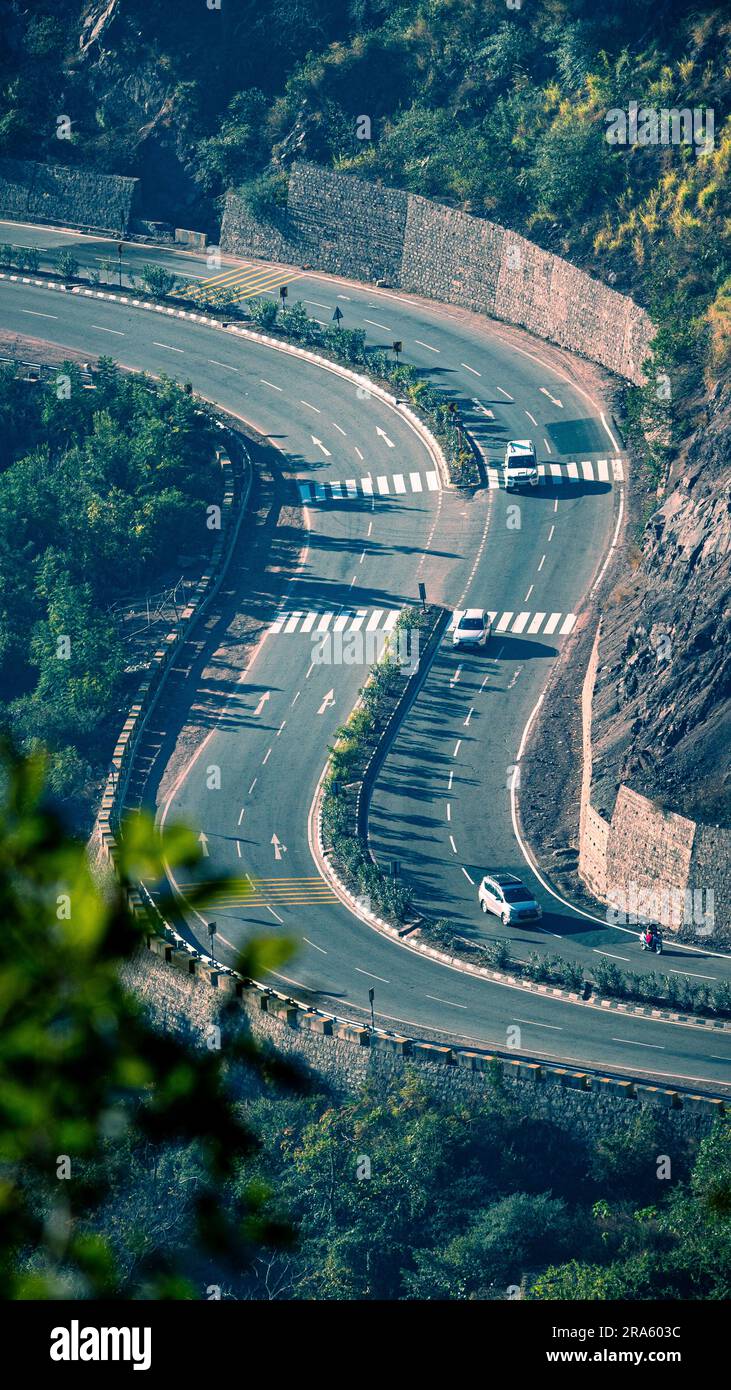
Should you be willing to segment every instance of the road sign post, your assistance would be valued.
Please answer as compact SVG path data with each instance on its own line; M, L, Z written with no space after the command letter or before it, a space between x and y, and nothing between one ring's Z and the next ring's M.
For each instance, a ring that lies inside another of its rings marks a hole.
M210 946L210 951L212 962L215 966L214 945L214 939L217 931L216 922L214 921L208 923L208 930Z
M371 1026L374 1031L375 1029L374 1000L375 996L375 990L370 987L368 994L371 1013Z
M403 344L401 340L395 340L392 345L393 351L398 363L399 356L403 349Z
M339 328L340 326L340 322L343 317L342 311L340 309L337 305L332 316L332 320L336 323L336 327Z
M286 300L288 295L288 289L286 285L281 285L279 288L279 295L281 303L281 308L284 309Z
M421 602L423 610L426 611L426 590L424 582L420 582L418 586L419 594L419 598Z
M119 242L117 246L118 256L118 265L119 287L122 288L122 265L123 243Z

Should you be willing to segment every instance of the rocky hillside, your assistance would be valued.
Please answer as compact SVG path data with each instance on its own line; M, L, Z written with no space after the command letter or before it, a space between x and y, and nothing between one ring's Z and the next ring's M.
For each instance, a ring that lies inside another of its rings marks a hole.
M701 419L671 465L664 497L649 519L624 573L604 607L603 634L594 703L594 804L610 813L620 781L695 820L731 825L731 533L731 383L727 378L708 392Z

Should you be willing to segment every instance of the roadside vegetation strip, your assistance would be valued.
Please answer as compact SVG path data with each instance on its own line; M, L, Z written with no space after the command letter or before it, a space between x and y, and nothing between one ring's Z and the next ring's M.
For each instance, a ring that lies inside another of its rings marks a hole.
M404 608L386 641L381 659L374 664L349 719L337 730L336 742L332 746L323 782L320 809L320 830L324 851L350 892L369 913L373 907L397 930L414 918L409 895L402 885L378 866L370 850L367 835L367 807L371 784L404 710L411 699L421 663L429 658L444 629L447 615L443 609L432 604L425 609ZM418 641L418 667L407 676L402 663L410 661L409 642L412 654Z
M366 347L364 331L319 325L299 302L282 311L274 300L251 301L247 314L239 303L209 302L204 296L194 297L176 292L177 279L165 271L160 277L152 274L159 267L143 267L143 285L115 289L101 288L98 277L91 283L78 277L78 266L65 276L33 269L34 278L0 271L0 278L68 292L105 299L132 307L140 307L224 329L230 326L264 342L294 349L351 372L359 389L388 396L391 405L406 405L413 420L432 435L437 447L435 458L444 481L458 487L473 488L479 486L482 476L477 451L459 422L454 401L429 382L427 375L408 363L399 363L382 349ZM4 253L10 248L0 246L0 264L10 265Z

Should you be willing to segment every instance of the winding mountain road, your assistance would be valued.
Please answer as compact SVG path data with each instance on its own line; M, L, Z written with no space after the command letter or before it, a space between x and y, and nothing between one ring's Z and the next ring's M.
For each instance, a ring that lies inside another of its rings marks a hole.
M222 679L215 695L221 712L160 802L158 817L188 820L207 837L202 873L249 875L255 891L217 906L218 953L231 962L247 934L264 928L298 938L297 953L276 979L288 992L344 1017L367 1018L369 989L375 989L375 1017L385 1025L506 1049L509 1029L520 1028L520 1052L575 1065L726 1091L730 1042L721 1032L569 1003L478 979L416 953L367 926L342 905L316 871L308 836L308 811L335 732L354 704L366 665L314 659L323 632L374 634L387 630L401 605L415 600L420 580L436 602L484 607L495 614L495 633L485 654L456 654L445 640L378 780L371 815L372 848L384 859L397 858L419 901L474 934L506 935L500 924L477 911L476 884L488 868L510 869L534 885L545 912L541 930L510 935L518 951L549 948L588 963L596 950L634 970L649 968L635 937L556 900L532 874L517 837L510 792L522 736L558 652L604 564L624 504L625 460L604 402L589 391L569 356L519 333L463 313L334 278L227 260L223 272L271 294L288 278L290 294L326 323L340 306L345 326L365 328L370 342L403 341L404 355L455 395L486 462L489 485L468 499L443 485L431 453L402 411L362 392L336 372L218 328L97 298L0 280L0 328L113 359L130 368L176 376L259 432L275 447L287 500L304 511L297 561L278 568L270 610L262 617L261 593L240 593L239 609L259 614L259 632L239 675ZM505 495L492 470L509 438L533 437L546 475L534 495ZM85 264L110 253L102 239L4 224L2 239L45 248L47 265L67 246ZM662 967L706 981L729 977L729 962L711 951L669 947ZM127 245L124 264L156 261L192 279L212 277L202 257ZM207 947L202 921L190 912L187 923ZM220 768L220 787L211 787L210 768Z

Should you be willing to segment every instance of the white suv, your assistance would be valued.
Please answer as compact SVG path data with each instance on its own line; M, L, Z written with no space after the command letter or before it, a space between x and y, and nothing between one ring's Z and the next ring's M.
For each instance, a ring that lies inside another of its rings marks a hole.
M454 647L465 646L484 646L490 634L491 622L485 611L477 608L454 611L452 642Z
M478 899L484 913L490 912L500 917L504 925L517 925L523 922L540 920L542 916L542 909L525 885L515 876L504 872L490 876L483 877L478 890Z

